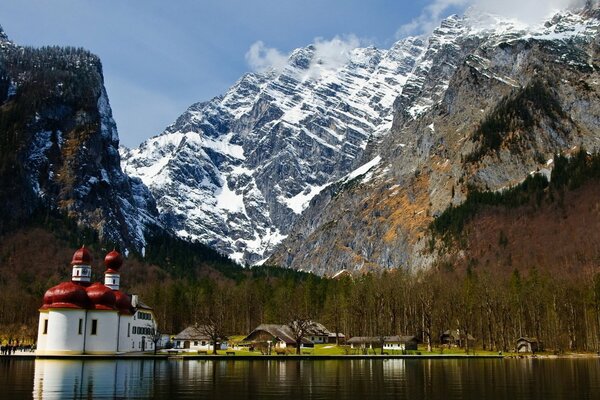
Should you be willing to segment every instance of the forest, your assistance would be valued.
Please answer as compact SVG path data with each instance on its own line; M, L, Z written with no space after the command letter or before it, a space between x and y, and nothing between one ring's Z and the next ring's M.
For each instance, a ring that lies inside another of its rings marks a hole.
M600 263L574 259L560 263L553 269L538 266L533 258L528 265L511 266L499 263L465 263L439 262L428 270L414 271L395 269L363 274L343 274L335 279L272 266L240 267L226 257L199 243L192 243L155 231L148 238L145 257L130 252L122 271L123 290L138 294L145 303L153 307L162 333L175 334L191 324L216 324L225 335L246 335L262 322L284 324L297 319L311 319L322 323L330 330L353 336L417 335L426 347L438 345L441 332L451 329L474 336L476 348L497 351L510 351L520 336L536 337L546 348L556 351L600 351ZM93 230L81 228L67 217L45 210L39 210L20 228L0 237L0 339L35 340L38 312L44 292L56 283L70 279L70 256L84 242L94 255L94 280L102 280L104 254L112 249L112 244L102 242ZM510 209L527 205L527 212L536 214L538 208L548 205L559 210L568 206L561 201L572 191L600 178L600 156L582 151L569 157L556 156L550 183L539 175L531 176L522 184L500 193L473 192L462 205L450 208L435 220L431 227L432 234L443 237L446 246L459 246L471 220L481 211L490 208ZM501 251L507 248L508 237L501 231L492 244Z

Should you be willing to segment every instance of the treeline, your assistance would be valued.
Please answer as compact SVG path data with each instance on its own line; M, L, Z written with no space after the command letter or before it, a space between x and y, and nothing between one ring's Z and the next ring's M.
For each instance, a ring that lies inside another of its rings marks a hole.
M441 332L451 329L476 337L476 347L497 351L509 351L514 348L516 339L522 336L537 337L550 350L595 351L600 349L600 270L565 272L561 274L548 274L534 268L527 272L505 272L469 269L465 271L436 269L415 274L402 270L393 270L378 274L373 273L352 278L330 279L307 275L281 277L251 276L239 281L206 278L196 281L173 281L141 285L136 288L146 302L154 307L162 332L175 334L190 324L223 321L222 330L231 335L246 335L260 323L286 323L295 318L310 318L323 323L332 331L342 332L347 336L417 335L425 345L438 345Z
M575 190L586 182L593 179L600 179L600 153L589 154L584 150L580 150L572 156L556 155L554 159L550 182L541 174L534 174L527 177L522 183L504 191L482 191L475 188L470 188L467 198L462 204L456 206L451 205L431 223L430 229L434 237L438 236L446 240L460 236L466 223L485 207L494 206L513 208L528 204L539 207L543 200L549 203L557 202L562 206L565 190Z

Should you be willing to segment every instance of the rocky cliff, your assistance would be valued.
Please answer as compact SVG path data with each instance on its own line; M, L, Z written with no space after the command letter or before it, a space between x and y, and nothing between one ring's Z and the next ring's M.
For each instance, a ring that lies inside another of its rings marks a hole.
M599 10L590 4L583 10L562 12L539 26L528 27L496 17L473 12L463 17L449 17L431 36L424 56L395 101L393 126L388 134L379 137L364 151L363 168L329 186L315 197L268 262L329 275L344 268L351 271L399 267L411 269L430 266L440 255L440 247L431 238L430 223L451 205L461 204L471 190L501 191L522 181L532 173L551 174L553 154L560 153L568 154L580 146L592 152L600 147L599 62Z
M399 267L416 268L429 266L438 258L437 250L430 245L429 224L449 206L462 203L471 189L498 191L523 181L532 171L550 175L552 155L581 147L594 151L599 146L597 68L599 13L596 2L589 2L584 9L565 11L536 26L526 26L518 22L472 10L462 17L450 16L426 38L409 38L398 42L389 49L357 48L344 55L342 62L328 63L316 44L293 51L284 67L245 75L226 93L207 102L194 104L161 134L132 149L122 149L124 171L145 181L157 200L162 222L182 238L198 239L245 263L255 263L271 255L269 263L326 274L342 269L363 270Z
M104 241L141 251L145 245L144 231L158 223L158 213L152 196L140 179L128 177L121 171L118 149L119 139L103 83L102 68L99 58L83 49L50 47L37 49L18 46L10 41L0 28L0 206L3 210L0 222L1 233L19 226L33 216L51 210L66 215L99 232Z
M318 44L295 50L283 68L245 75L224 95L203 103L194 104L159 136L149 139L135 149L122 151L124 171L143 180L153 193L165 224L182 237L201 240L238 260L252 263L263 259L290 232L290 228L311 199L326 185L350 172L360 158L369 141L388 131L392 123L392 109L398 93L416 67L425 50L425 42L411 38L396 43L391 49L357 48L344 55L342 62L330 63L321 53Z

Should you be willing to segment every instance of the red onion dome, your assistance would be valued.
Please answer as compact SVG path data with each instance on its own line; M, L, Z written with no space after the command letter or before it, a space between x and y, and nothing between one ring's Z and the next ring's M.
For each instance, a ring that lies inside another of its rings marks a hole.
M64 282L47 290L44 296L42 309L57 308L87 308L89 305L89 299L84 287L72 282Z
M116 309L116 297L111 289L103 284L99 283L95 283L90 286L86 288L87 295L92 304L95 309L104 310L112 310Z
M125 314L133 314L134 309L131 303L131 300L129 296L123 292L119 290L114 290L113 292L116 298L116 306L120 313Z
M110 272L118 272L121 267L123 263L123 258L121 254L115 250L114 250L110 252L105 256L104 263L108 270L113 270Z
M73 257L71 263L73 265L90 265L92 261L92 257L88 250L83 245L81 248L76 251L73 255Z

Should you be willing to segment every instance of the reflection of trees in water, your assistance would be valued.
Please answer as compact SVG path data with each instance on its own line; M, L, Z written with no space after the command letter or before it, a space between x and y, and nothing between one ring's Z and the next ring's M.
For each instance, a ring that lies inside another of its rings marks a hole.
M33 374L33 399L94 398L142 398L169 399L188 396L219 399L240 398L284 398L288 400L303 398L443 398L447 399L470 398L502 399L517 398L525 392L531 400L570 398L600 398L600 366L596 359L560 359L556 360L516 359L379 359L331 360L297 360L290 357L280 360L108 360L104 361L60 360L12 360L7 364L0 359L1 398L19 398L9 391L16 386L31 388L31 378Z

